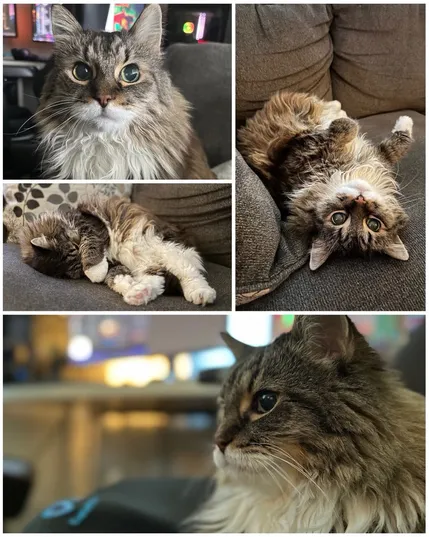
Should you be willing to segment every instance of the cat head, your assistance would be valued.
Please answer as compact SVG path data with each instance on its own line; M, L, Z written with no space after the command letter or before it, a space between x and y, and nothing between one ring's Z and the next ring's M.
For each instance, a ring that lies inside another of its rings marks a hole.
M225 341L234 353L237 360L222 388L219 400L218 428L215 437L214 461L222 473L242 478L254 474L292 475L312 472L312 476L340 472L353 476L354 468L358 471L365 457L366 445L372 445L375 451L385 428L381 421L387 417L380 407L385 387L383 381L389 373L385 372L380 359L346 316L296 316L292 331L279 337L270 345L258 348L248 347L225 334Z
M80 237L72 217L72 213L63 214L57 213L52 213L39 216L36 220L23 227L19 237L23 261L39 272L53 277L62 278L78 279L84 276L79 249Z
M298 229L303 227L311 231L313 237L310 255L310 269L316 270L335 252L346 254L354 253L368 255L378 252L403 261L408 260L409 253L397 233L406 225L408 218L392 192L392 178L384 176L385 172L381 169L381 175L385 183L381 181L380 188L372 186L374 182L365 180L365 173L375 173L373 168L361 169L350 175L336 172L327 183L322 183L311 189L301 190L292 202L292 213L291 221Z
M124 30L110 33L84 30L69 11L64 7L57 5L52 6L52 17L53 33L55 38L54 67L43 90L42 109L46 108L41 121L47 123L50 119L57 125L71 118L90 129L99 132L115 132L127 126L137 117L141 119L145 114L152 113L157 103L168 91L169 79L163 69L161 49L162 27L162 13L159 5L153 3L145 9L129 31Z

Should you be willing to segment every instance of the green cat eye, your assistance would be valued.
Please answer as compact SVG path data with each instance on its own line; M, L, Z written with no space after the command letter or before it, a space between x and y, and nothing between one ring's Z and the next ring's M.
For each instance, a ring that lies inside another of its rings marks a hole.
M136 64L129 64L123 68L120 75L122 80L125 82L129 83L133 83L138 81L140 77L140 73L139 68Z
M381 227L381 223L378 219L374 218L368 218L366 221L367 226L370 230L374 232L378 232L379 231Z
M277 402L278 398L276 393L269 390L263 390L256 393L253 398L252 403L252 411L262 414L268 412L273 409Z
M92 77L92 70L89 65L88 65L83 62L77 62L74 67L73 70L73 76L79 81L87 81L91 79Z
M341 212L334 212L331 217L331 221L334 225L338 226L344 224L347 219L347 215L345 213Z

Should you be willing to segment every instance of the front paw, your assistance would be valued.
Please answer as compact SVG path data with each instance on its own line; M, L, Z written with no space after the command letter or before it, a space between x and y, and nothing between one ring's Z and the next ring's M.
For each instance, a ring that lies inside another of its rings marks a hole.
M208 285L204 286L200 284L199 286L187 288L184 292L184 296L186 300L196 305L205 305L214 303L216 296L216 291Z
M396 122L393 131L392 129L392 133L399 132L403 132L407 133L410 137L412 136L413 122L413 120L408 116L400 116Z
M101 262L89 268L84 271L85 274L91 282L95 283L99 283L104 281L107 275L108 269L108 262L105 257Z
M164 292L164 278L158 277L151 277L151 281L135 283L123 296L125 302L134 306L146 305Z

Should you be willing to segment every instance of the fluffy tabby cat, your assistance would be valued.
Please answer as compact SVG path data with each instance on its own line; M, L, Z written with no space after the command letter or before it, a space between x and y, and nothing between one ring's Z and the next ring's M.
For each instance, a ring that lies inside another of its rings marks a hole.
M368 254L379 251L399 260L407 260L409 255L398 234L407 222L407 216L397 199L398 190L393 165L406 153L412 142L412 119L405 115L398 119L390 136L378 145L374 145L359 133L358 123L347 117L338 101L326 102L309 95L283 91L274 95L239 132L239 149L248 163L263 180L281 208L287 207L287 221L292 228L311 237L310 268L314 270L320 267L333 252Z
M185 299L197 305L206 305L214 302L217 293L208 284L203 274L204 270L201 258L195 248L185 245L180 230L157 219L140 206L120 198L97 195L80 204L77 208L65 213L55 212L42 214L39 218L23 227L20 234L20 242L23 260L37 271L51 276L75 279L86 276L93 282L103 282L122 296L127 304L136 305L146 304L165 292L166 281L178 280Z
M260 533L345 533L368 533L373 532L404 533L425 532L425 399L405 388L392 371L387 370L381 359L346 316L297 316L291 333L282 335L267 347L251 348L226 335L226 340L238 359L224 384L219 399L218 427L215 437L214 460L217 468L215 492L188 523L197 532Z
M60 5L52 6L53 33L55 37L54 66L48 76L43 89L40 107L37 115L39 128L42 134L43 171L50 179L205 179L216 178L209 168L205 154L190 121L189 104L173 84L163 64L161 49L162 27L162 15L160 5L152 4L147 7L129 31L107 32L84 31L69 11Z

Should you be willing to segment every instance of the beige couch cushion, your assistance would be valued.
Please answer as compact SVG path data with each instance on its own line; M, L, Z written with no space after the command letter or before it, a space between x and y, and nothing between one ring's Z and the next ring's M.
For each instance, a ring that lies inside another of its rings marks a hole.
M424 112L425 80L425 6L416 4L396 5L332 5L334 18L331 28L331 34L334 45L334 57L331 71L332 85L334 98L340 101L348 114L354 117L362 117L385 112L407 109L412 109L420 112Z
M329 69L332 61L333 49L329 33L331 21L331 7L324 5L247 5L236 5L236 43L237 117L239 121L250 116L264 104L275 91L283 89L313 93L322 98L331 99L331 85Z

